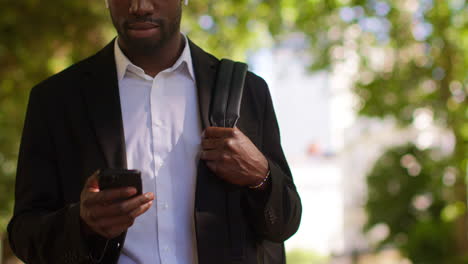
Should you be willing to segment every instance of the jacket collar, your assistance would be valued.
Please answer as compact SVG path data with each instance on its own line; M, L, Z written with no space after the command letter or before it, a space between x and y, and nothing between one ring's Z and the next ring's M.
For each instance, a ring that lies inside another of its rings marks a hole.
M97 138L98 143L109 168L126 168L126 157L124 133L123 128L117 77L115 62L113 52L113 41L94 56L87 60L89 66L86 71L84 89L84 96L89 116Z
M143 69L133 64L123 52L120 47L118 43L118 38L114 42L114 54L116 65L117 75L119 83L124 77L128 70L137 74L137 75L144 76L145 74ZM164 71L169 72L175 71L184 65L186 65L186 70L190 77L195 80L193 68L192 58L191 54L190 49L186 35L182 34L184 41L184 47L181 54L172 67Z

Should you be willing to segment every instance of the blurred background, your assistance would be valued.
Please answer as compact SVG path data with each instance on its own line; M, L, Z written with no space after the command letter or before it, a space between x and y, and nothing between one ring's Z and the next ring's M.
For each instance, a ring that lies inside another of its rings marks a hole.
M184 12L182 29L195 43L218 56L247 61L251 70L265 78L270 86L282 134L282 143L303 201L303 216L300 229L286 244L289 264L449 264L468 263L467 171L468 155L468 3L463 0L191 0ZM36 83L97 51L116 36L103 1L89 0L71 1L1 0L0 21L0 264L21 263L13 257L8 245L5 230L12 211L17 155L29 91Z

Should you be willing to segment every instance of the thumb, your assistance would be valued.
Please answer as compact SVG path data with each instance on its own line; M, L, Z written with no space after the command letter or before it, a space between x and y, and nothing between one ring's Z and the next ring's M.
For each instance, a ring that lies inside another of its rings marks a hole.
M85 188L92 192L99 192L99 189L98 176L100 172L100 170L98 169L90 176L88 178L85 184Z

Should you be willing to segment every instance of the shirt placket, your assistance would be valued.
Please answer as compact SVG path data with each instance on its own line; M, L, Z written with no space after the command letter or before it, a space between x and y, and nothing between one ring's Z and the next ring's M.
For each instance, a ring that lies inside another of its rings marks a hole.
M156 222L158 233L158 247L161 263L172 263L171 251L173 250L171 245L172 229L171 217L168 204L169 198L171 195L172 187L168 178L168 168L164 163L164 161L171 143L168 139L169 137L169 124L170 120L166 120L167 116L164 111L170 111L164 95L163 89L167 86L165 82L164 73L160 73L154 78L151 94L151 105L153 140L153 149L155 181L157 218Z

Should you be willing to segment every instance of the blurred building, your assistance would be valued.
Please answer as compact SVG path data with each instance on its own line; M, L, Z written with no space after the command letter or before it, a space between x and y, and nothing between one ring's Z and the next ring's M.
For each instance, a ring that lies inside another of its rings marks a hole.
M311 75L306 68L311 59L307 51L306 42L302 35L298 34L290 36L279 45L271 49L264 49L252 55L249 63L253 71L265 78L269 85L280 127L283 147L294 176L295 182L302 199L303 213L300 229L286 244L287 249L301 249L313 251L323 255L328 255L332 252L343 252L344 246L343 227L342 223L344 216L342 184L342 175L334 142L331 92L329 88L329 77L327 73L321 72Z

